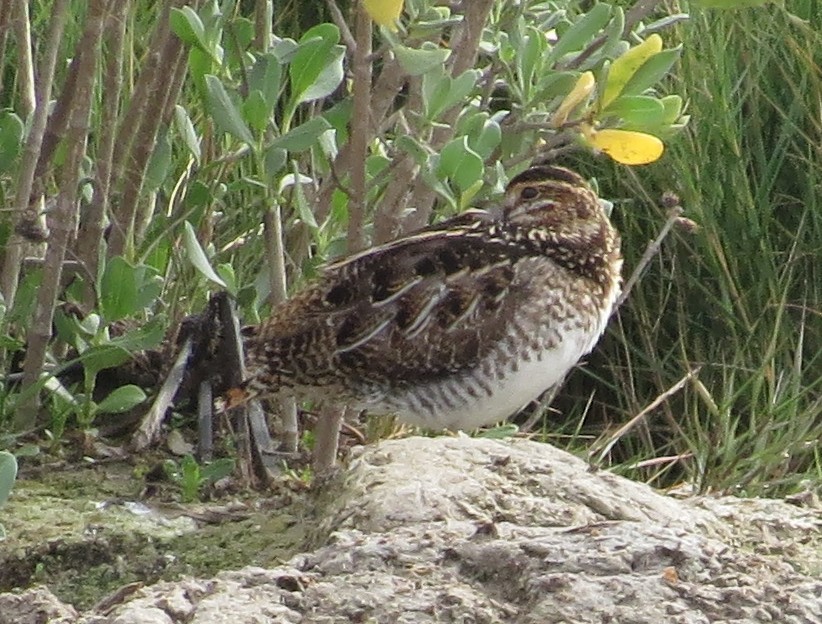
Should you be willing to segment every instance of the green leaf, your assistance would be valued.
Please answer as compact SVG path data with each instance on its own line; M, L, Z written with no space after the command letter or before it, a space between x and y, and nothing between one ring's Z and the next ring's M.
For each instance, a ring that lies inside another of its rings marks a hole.
M451 79L442 66L437 66L430 71L424 74L422 78L421 92L423 101L423 105L428 119L433 120L441 110L441 103L448 95L451 83Z
M662 51L649 58L633 75L621 91L621 95L637 95L642 93L659 82L670 70L679 57L681 52L681 46L671 49Z
M562 33L557 42L549 52L546 64L550 65L558 60L567 53L583 49L606 24L611 16L612 6L602 3L594 6L566 31Z
M513 423L509 423L489 429L486 429L481 432L475 437L489 439L503 439L508 438L516 434L519 430L517 425Z
M131 359L133 353L153 348L160 344L165 334L165 322L162 317L158 316L140 327L115 338L106 343L89 347L78 359L83 365L88 375L94 376L101 370L119 366Z
M482 158L468 146L467 137L463 136L451 141L445 146L440 154L439 167L440 174L445 176L452 180L461 191L465 191L481 178L484 170Z
M294 128L285 134L274 139L268 146L269 150L276 148L283 149L293 153L304 151L312 147L318 139L320 135L332 126L322 117L313 117L306 122Z
M584 71L598 67L601 63L603 59L611 59L616 58L630 48L630 44L622 39L625 25L624 11L621 7L614 7L613 15L601 34L605 36L605 41L603 45L589 57L590 58L577 69Z
M175 125L187 148L194 158L199 164L201 157L201 151L200 138L197 134L186 109L183 106L175 105Z
M226 457L217 459L201 467L200 472L200 478L203 483L211 484L232 474L235 466L235 461L231 458Z
M485 123L476 140L469 142L471 148L477 152L483 160L489 158L493 152L501 144L502 132L499 123L493 119L489 119Z
M243 103L242 107L244 119L252 129L260 133L265 129L268 124L271 110L262 93L257 90L253 90Z
M310 28L300 39L299 46L291 59L289 70L293 99L298 103L309 101L327 95L333 91L342 79L342 59L344 50L339 44L339 30L335 25L326 23Z
M297 42L289 38L284 38L274 43L272 47L271 52L280 64L290 63L300 46Z
M264 156L264 165L266 177L269 182L271 182L277 173L282 170L287 161L288 153L284 148L274 146L267 149Z
M131 409L143 402L146 398L146 394L139 386L129 384L118 388L113 391L97 405L96 412L101 413L121 413Z
M177 8L171 8L170 19L170 26L175 35L186 44L190 46L195 46L207 52L208 48L204 25L195 11L190 6L185 6L181 9Z
M188 65L190 73L198 94L205 103L208 97L205 77L212 72L214 67L219 66L210 55L198 48L192 48L189 52Z
M107 263L100 282L100 301L101 311L108 323L119 320L137 312L137 285L134 267L119 255L110 259Z
M200 272L203 276L224 288L227 287L225 283L212 268L208 259L198 240L194 229L190 222L186 221L184 228L184 245L189 259L197 271Z
M412 48L399 45L395 46L393 50L398 62L406 73L412 76L422 75L437 67L442 67L451 54L450 50L440 47L431 41L426 41L418 48Z
M438 68L423 76L422 90L426 115L429 120L434 121L442 114L457 104L465 100L474 88L481 72L477 70L467 70L454 80L446 74L444 68Z
M771 2L778 4L783 4L783 0L691 0L694 4L703 8L724 9L748 8L762 6Z
M337 45L331 51L329 60L320 72L314 81L302 94L299 99L299 103L303 103L313 101L327 96L334 92L342 82L344 75L343 61L345 52L345 47Z
M549 72L543 76L541 76L537 84L537 90L533 98L534 101L549 101L557 97L563 97L572 91L580 75L578 72Z
M137 292L136 311L138 313L152 306L157 300L162 292L164 282L163 278L155 268L145 264L139 264L135 266L135 277L137 285Z
M670 95L664 97L660 100L664 109L664 115L662 121L665 124L673 124L680 118L683 107L683 100L681 96L677 95Z
M154 348L162 342L166 331L166 319L161 315L156 315L146 323L117 337L110 340L108 345L121 349L130 354L139 351L143 351Z
M541 71L547 42L543 33L535 28L529 27L526 34L523 39L522 46L517 57L518 63L518 76L520 88L526 101L530 101L531 86L535 75L543 73Z
M227 263L223 263L216 267L216 271L221 278L223 279L227 286L227 290L233 295L236 295L238 288L236 276L233 266Z
M17 475L17 461L14 455L7 451L0 451L0 507L7 501Z
M249 89L252 91L256 90L260 92L271 110L278 101L282 78L282 66L276 56L272 53L267 53L258 58L249 73Z
M210 115L220 129L250 146L255 142L249 129L244 122L241 114L229 96L222 83L216 76L209 74L205 76L206 94L206 103Z
M255 34L255 26L253 21L245 17L240 16L232 19L225 29L233 39L233 45L229 47L239 56L244 54L246 50L252 46ZM221 10L225 16L233 9L226 9L224 6Z
M144 187L147 192L153 192L157 191L168 177L171 169L172 150L167 128L162 128L155 142L154 150L149 161L144 180Z
M394 142L394 147L397 149L410 155L419 166L428 161L429 153L425 146L412 136L403 134L397 137Z
M118 367L131 359L131 355L128 351L117 345L106 344L89 347L79 358L87 374L93 377L100 371L105 369Z
M448 96L443 104L443 111L446 111L458 103L463 102L470 94L473 90L482 72L478 70L467 70L459 76L451 80Z
M0 114L0 173L11 170L18 158L22 150L22 143L24 131L24 125L22 121L15 113L8 111L2 111Z
M653 126L662 123L665 113L664 105L659 99L646 96L620 96L609 104L602 112L602 117L613 116L623 120L625 124L636 129Z

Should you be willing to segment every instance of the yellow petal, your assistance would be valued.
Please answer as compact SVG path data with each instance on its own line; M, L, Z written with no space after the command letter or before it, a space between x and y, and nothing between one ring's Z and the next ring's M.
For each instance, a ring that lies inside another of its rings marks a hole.
M602 96L601 105L603 109L619 95L630 79L636 72L649 58L662 50L662 38L657 34L652 34L646 40L630 49L621 56L614 60L610 67L604 91Z
M628 165L639 165L651 163L659 159L664 151L664 145L660 139L652 135L639 132L614 129L606 129L599 131L594 131L586 134L586 138L592 146L606 153L617 162Z
M366 11L374 22L381 26L387 27L390 31L396 31L397 27L396 23L400 16L403 10L404 0L363 0L363 5Z

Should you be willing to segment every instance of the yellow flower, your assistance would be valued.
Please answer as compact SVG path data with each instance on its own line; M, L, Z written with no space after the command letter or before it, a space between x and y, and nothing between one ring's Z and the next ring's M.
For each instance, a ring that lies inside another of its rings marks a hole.
M397 27L396 23L400 16L403 10L404 0L362 0L364 8L374 22L381 26L385 26L392 31L396 31Z

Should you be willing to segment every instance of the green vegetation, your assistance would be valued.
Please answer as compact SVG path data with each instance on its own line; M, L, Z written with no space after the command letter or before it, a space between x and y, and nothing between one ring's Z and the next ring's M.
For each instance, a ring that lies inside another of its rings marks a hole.
M192 502L197 501L202 490L219 480L230 475L234 469L234 461L230 458L221 458L205 465L200 465L192 455L188 454L178 462L168 458L164 464L165 471L170 480L180 488L181 502Z
M13 487L17 473L17 461L14 455L6 451L0 451L0 508L7 501ZM5 538L5 527L0 523L0 541Z
M0 348L10 382L0 391L0 431L10 447L23 431L61 441L67 428L92 433L102 415L141 409L154 387L102 382L103 373L173 336L183 316L201 311L212 291L225 288L238 300L245 322L255 323L325 261L491 198L535 154L546 151L596 178L603 195L614 199L629 273L668 217L658 198L674 191L695 229L679 218L587 367L573 375L556 402L563 415L541 420L546 439L577 449L588 448L626 474L664 486L684 481L698 488L781 495L822 480L822 276L820 272L822 150L822 8L813 0L728 12L692 7L691 19L624 3L474 1L464 16L428 0L407 0L401 31L374 30L342 4L339 16L323 3L202 1L127 5L107 0L32 1L29 18L37 45L31 67L5 10L0 13L0 236L3 252ZM665 141L665 155L655 164L633 169L591 154L591 144L626 162L603 129L643 133L640 161ZM171 470L188 501L209 478L192 458ZM633 427L609 440L611 431L659 401ZM80 366L80 378L60 374L71 364ZM49 99L57 101L49 120L42 114Z
M641 198L621 204L616 213L626 237L629 266L635 262L665 215L653 202L666 190L675 191L698 231L681 230L664 247L612 327L612 337L592 371L602 383L596 395L600 416L617 425L634 416L693 369L699 373L649 416L641 429L622 441L620 456L627 474L662 484L681 479L701 490L720 490L752 495L779 495L822 482L822 189L822 29L822 5L801 0L778 9L727 12L695 11L690 22L680 28L685 51L675 80L687 90L691 120L685 138L672 142L666 160L631 174L596 172L602 184L616 181L616 196ZM685 455L680 462L654 462L654 458ZM648 463L641 471L631 468L640 460Z

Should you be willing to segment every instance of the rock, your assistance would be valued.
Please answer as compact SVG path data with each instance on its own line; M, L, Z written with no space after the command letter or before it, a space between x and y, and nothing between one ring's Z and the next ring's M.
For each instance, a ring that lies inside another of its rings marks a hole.
M35 587L21 593L0 593L0 624L67 624L76 622L78 615L74 608L61 602L46 587Z
M755 623L818 624L822 621L822 519L819 509L800 508L780 501L705 497L679 500L606 472L592 472L582 460L550 446L533 442L441 437L389 441L361 450L346 471L324 486L319 499L323 520L314 538L315 548L274 569L249 568L223 572L212 579L159 583L125 595L121 602L108 602L105 611L81 614L77 621L92 624L258 622L315 623L360 622L421 623L432 622L546 624L650 624ZM0 596L0 615L7 610L7 594Z

